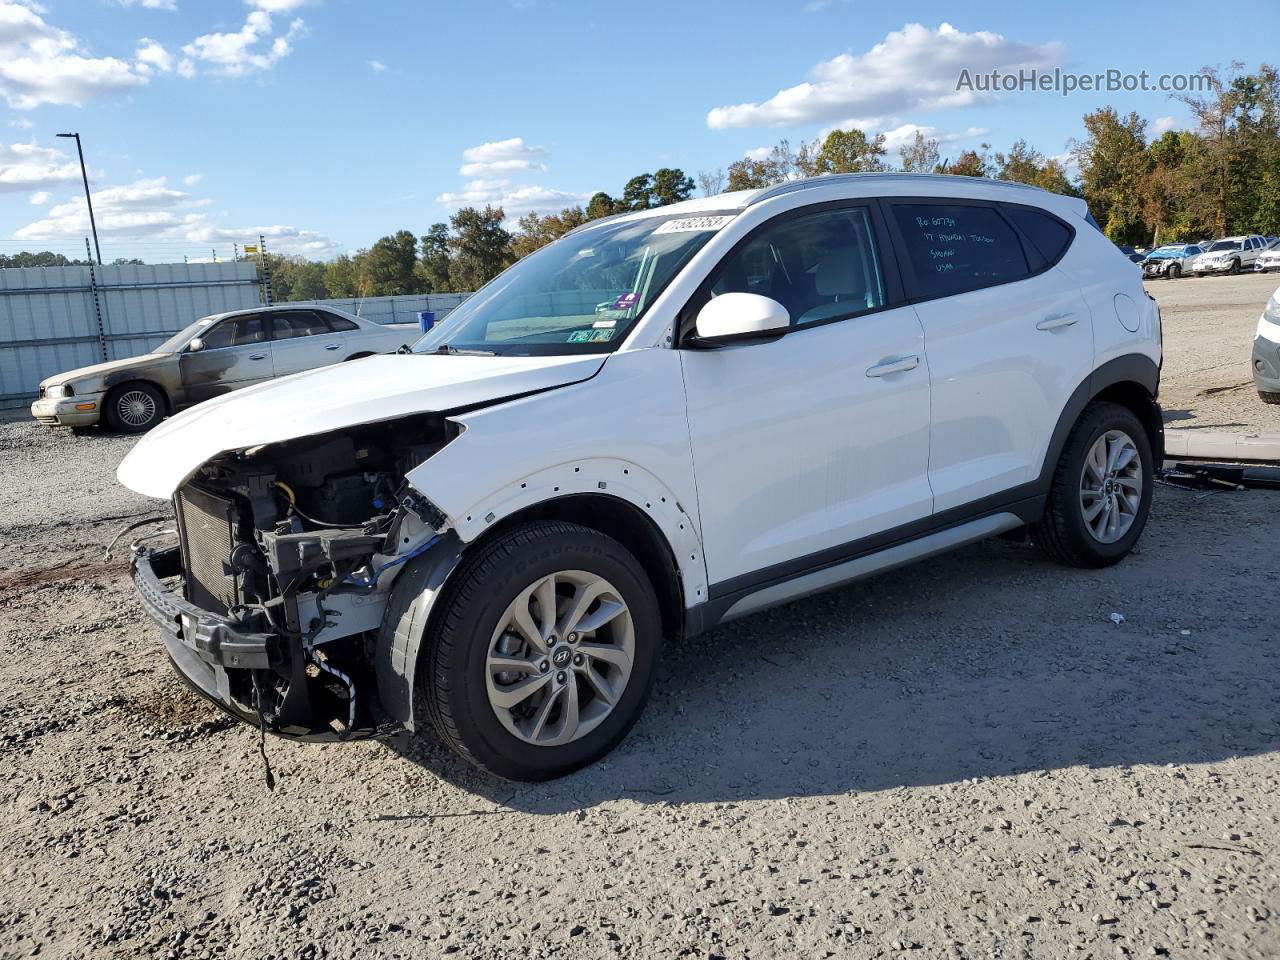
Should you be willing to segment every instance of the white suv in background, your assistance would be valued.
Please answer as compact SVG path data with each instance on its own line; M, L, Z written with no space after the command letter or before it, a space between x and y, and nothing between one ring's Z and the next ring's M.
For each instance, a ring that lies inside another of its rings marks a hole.
M1203 253L1192 262L1191 269L1193 275L1202 275L1208 273L1217 273L1238 274L1243 268L1252 270L1259 255L1267 246L1267 242L1262 236L1251 235L1222 238L1209 244Z
M663 639L699 633L726 621L1020 527L1056 561L1099 568L1123 559L1144 529L1163 443L1157 396L1161 355L1159 311L1132 266L1094 226L1082 201L1015 184L944 175L835 175L595 220L521 261L478 292L409 352L339 365L214 399L157 427L130 452L117 473L128 488L175 503L179 546L134 550L133 578L179 672L233 715L287 736L316 738L431 730L469 760L504 777L533 780L561 775L603 756L637 720L652 684Z

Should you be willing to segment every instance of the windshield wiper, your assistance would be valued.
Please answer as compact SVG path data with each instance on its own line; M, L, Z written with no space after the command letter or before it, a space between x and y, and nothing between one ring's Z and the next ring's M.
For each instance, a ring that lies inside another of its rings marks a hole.
M462 348L454 347L448 344L442 344L429 353L432 355L452 355L475 356L496 356L496 352L487 350Z

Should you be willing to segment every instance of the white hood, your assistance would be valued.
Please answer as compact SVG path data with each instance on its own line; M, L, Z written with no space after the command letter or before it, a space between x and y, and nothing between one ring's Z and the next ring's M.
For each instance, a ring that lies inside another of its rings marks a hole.
M160 424L136 444L117 469L117 478L124 486L149 497L168 498L204 463L222 453L420 413L445 411L586 380L598 372L605 359L602 355L541 357L453 356L396 354L377 356L310 371L249 387L198 405Z

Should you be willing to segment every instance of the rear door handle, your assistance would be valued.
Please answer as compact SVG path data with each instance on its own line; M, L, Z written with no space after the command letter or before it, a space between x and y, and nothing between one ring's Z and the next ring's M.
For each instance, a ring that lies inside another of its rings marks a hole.
M249 355L248 359L253 360L261 360L266 359L266 354L253 354Z
M873 378L882 377L915 369L919 364L919 355L902 357L876 364L866 370L866 376Z
M1078 320L1078 316L1074 313L1063 313L1049 316L1035 325L1037 329L1043 331L1047 331L1074 325Z
M325 349L331 351L338 350L342 348L342 343L332 343L327 345L326 345Z

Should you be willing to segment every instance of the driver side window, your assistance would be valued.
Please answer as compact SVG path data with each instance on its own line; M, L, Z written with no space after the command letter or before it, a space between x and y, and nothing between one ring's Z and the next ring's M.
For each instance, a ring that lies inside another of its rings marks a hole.
M711 296L732 292L747 292L769 297L787 308L794 328L852 316L882 307L885 303L884 285L867 207L851 207L786 218L763 229L723 261L710 287Z
M205 349L212 349L260 343L266 340L262 314L254 314L223 320L202 336Z

